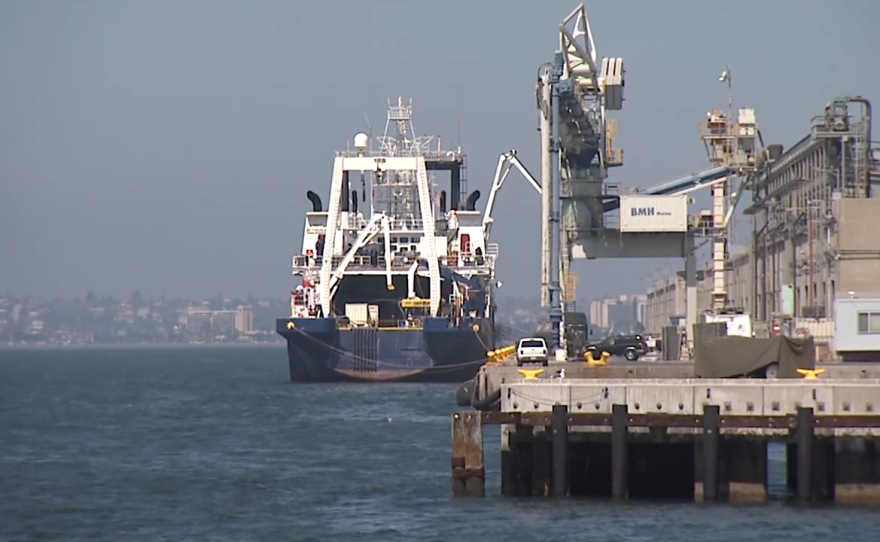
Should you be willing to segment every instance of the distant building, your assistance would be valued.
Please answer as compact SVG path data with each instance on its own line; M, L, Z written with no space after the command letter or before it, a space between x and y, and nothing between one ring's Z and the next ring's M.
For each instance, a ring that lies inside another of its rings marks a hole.
M254 317L252 307L249 305L238 305L235 316L235 329L238 333L245 334L253 333L254 327Z
M228 310L223 310L221 311L213 311L212 320L212 332L214 337L218 337L222 336L227 338L231 338L235 336L236 326L236 311Z
M197 307L190 307L188 311L186 323L188 339L192 342L211 342L216 338L221 337L230 338L235 336L236 330L237 311L227 310L203 310Z
M208 342L213 338L212 325L212 311L190 310L187 316L186 325L187 335L190 342Z
M606 302L608 300L593 300L590 305L590 324L603 329L608 327L608 306Z
M590 321L593 326L604 329L610 329L616 326L630 326L636 323L645 325L647 318L647 295L622 295L618 297L592 301L590 305Z

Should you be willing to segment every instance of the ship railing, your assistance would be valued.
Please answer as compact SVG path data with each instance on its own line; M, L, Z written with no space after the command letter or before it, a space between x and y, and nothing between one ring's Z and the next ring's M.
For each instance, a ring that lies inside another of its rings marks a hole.
M440 258L442 264L449 267L463 268L464 267L475 267L479 268L486 267L493 267L497 259L497 246L495 253L489 253L481 255L477 255L473 253L460 253L447 255Z
M435 150L422 151L421 155L428 161L455 162L463 160L464 154L458 150ZM352 158L359 157L386 157L389 156L379 149L373 150L367 150L347 149L334 152L336 157Z
M390 219L390 229L393 233L398 234L401 232L407 232L424 233L424 221L421 219L415 219L394 217Z
M445 267L457 269L473 268L474 269L488 269L494 267L495 263L494 257L483 257L482 259L472 258L460 258L450 257L448 258L441 258L440 263Z
M424 232L424 221L421 219L396 217L391 217L389 221L389 228L394 236L411 232L418 234ZM339 222L340 227L357 230L365 228L367 224L367 220L356 215L350 214L346 218L340 217Z
M492 251L492 244L486 254L478 255L471 253L460 253L441 256L438 259L442 265L449 267L493 267L497 260L498 254L497 245ZM355 256L349 264L348 269L360 270L367 269L386 269L386 258L380 255L374 259L368 255L362 256ZM323 256L295 255L292 262L292 267L297 270L304 271L310 269L320 268L323 262ZM391 268L396 271L409 269L415 260L413 257L396 255L391 260ZM334 270L342 262L343 257L334 257L332 263Z
M370 328L382 330L423 330L423 319L418 317L409 319L381 319L377 321L361 322L353 322L349 320L337 321L337 329L342 330L349 330L361 328Z
M350 214L341 215L339 224L342 228L347 229L361 230L367 226L367 220L360 216L355 214L349 213Z
M416 219L396 217L392 217L389 224L392 234L397 235L408 232L419 233L423 233L424 229L424 221L421 219ZM353 230L359 230L364 229L367 225L368 221L362 216L349 213L350 214L340 215L337 224L339 228ZM308 227L310 233L321 234L326 231L326 225L312 225Z
M423 323L421 318L413 318L408 320L388 319L380 319L378 322L378 328L385 330L419 330L423 329Z
M374 259L368 255L362 256L355 256L348 265L346 269L377 269L384 270L386 266L386 260L384 256L380 256ZM324 258L320 256L297 255L293 257L293 263L292 268L300 270L313 269L321 267ZM413 258L402 256L394 256L391 261L391 267L395 270L408 270L412 265L415 260ZM334 257L332 264L334 269L338 267L342 261L344 257Z

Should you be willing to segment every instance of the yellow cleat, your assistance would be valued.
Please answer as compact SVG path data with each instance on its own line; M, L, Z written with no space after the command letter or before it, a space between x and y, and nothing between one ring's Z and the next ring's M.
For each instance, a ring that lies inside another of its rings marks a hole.
M544 369L518 369L518 372L523 376L525 380L537 379L537 375L538 375L544 372Z
M607 360L611 355L607 352L603 351L599 360L593 358L592 351L588 351L585 355L586 362L588 366L602 366L606 365Z
M817 379L817 375L824 373L826 371L823 369L816 369L812 370L802 369L797 369L797 373L804 375L804 380L813 380Z
M287 324L287 329L293 329L295 326L295 324L291 321L290 320Z

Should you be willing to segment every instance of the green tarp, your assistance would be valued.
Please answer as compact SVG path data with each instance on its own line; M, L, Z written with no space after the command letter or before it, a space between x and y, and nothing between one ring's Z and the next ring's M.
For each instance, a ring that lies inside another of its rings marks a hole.
M694 355L695 361L694 369L696 378L731 378L757 374L762 375L765 368L773 363L778 364L777 378L804 378L796 369L814 369L816 361L815 345L812 338L793 338L782 336L767 338L752 338L736 336L727 336L719 337L703 336L696 342Z

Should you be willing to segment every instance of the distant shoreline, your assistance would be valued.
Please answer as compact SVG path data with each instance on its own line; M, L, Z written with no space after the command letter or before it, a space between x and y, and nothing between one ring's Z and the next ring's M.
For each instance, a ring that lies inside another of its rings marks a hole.
M23 350L77 350L100 349L168 349L206 349L243 348L286 348L284 341L279 343L222 343L200 344L172 343L92 344L58 345L16 345L0 344L0 351Z

